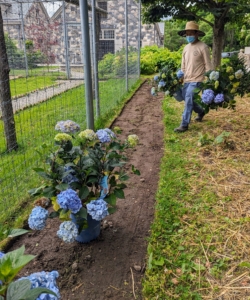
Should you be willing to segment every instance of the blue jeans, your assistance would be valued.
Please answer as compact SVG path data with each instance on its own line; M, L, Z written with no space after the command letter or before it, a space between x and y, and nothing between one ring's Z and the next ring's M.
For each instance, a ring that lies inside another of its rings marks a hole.
M185 103L185 107L182 115L182 119L181 126L186 127L188 127L189 124L191 119L192 111L197 112L195 113L201 114L204 112L202 108L193 100L194 96L193 90L198 87L200 86L200 82L192 82L188 83L185 83L182 90L182 95L184 99Z

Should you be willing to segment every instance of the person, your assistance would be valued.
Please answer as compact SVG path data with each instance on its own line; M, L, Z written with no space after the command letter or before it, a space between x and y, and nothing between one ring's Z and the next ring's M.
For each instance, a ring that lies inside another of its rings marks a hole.
M182 116L182 121L179 127L174 129L175 132L183 132L187 131L191 119L192 111L196 112L198 115L195 120L201 122L205 114L204 110L194 101L194 94L193 90L198 87L204 79L205 72L212 70L212 65L210 57L210 52L209 48L206 44L199 40L199 37L205 36L205 33L199 30L199 26L195 21L190 21L186 23L185 30L182 30L177 33L181 36L185 36L188 43L184 48L182 55L181 70L177 74L178 78L183 80L182 96L185 102L184 110Z

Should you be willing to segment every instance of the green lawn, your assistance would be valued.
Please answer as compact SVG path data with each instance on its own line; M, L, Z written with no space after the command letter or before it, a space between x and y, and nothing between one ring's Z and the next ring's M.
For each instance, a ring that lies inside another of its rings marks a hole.
M43 67L38 67L31 69L28 70L28 75L31 76L40 76L48 74L54 74L54 76L59 75L65 74L61 72L60 71L59 67L53 66L49 66L48 68L45 66L41 66ZM26 77L26 70L14 69L10 69L10 76L19 76Z
M13 222L22 226L21 222L26 216L22 209L21 203L30 202L27 191L35 186L39 185L41 179L31 169L42 164L38 153L48 153L48 149L44 149L43 144L53 147L53 138L57 132L53 129L57 121L71 119L79 124L82 130L86 129L86 108L84 86L82 85L52 98L47 101L26 109L15 114L15 122L19 147L16 152L6 153L6 148L4 136L0 136L0 153L2 153L0 159L0 187L1 191L0 210L0 225L5 223L4 227L13 226ZM120 109L129 94L126 94L124 79L115 79L100 83L100 109L102 117L98 121L96 126L103 126L113 119ZM137 81L136 86L133 87L132 91L138 88L141 81ZM1 119L0 124L0 131L3 131L3 123ZM130 88L134 82L130 81ZM0 229L0 241L1 239L1 227Z
M10 80L11 96L13 97L26 94L47 87L51 86L55 84L57 79L55 76L29 76L31 77L23 78L18 78Z

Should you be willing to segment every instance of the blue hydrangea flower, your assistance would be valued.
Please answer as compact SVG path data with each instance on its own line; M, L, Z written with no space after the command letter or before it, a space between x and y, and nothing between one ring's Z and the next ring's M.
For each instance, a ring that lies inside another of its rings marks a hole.
M74 175L76 174L74 170L70 167L66 166L64 168L65 172L68 172L68 174L62 178L62 182L65 183L69 184L69 185L74 182L78 182L79 181Z
M68 189L64 191L57 195L57 201L60 207L66 210L70 210L73 212L71 213L76 213L81 209L82 205L80 198L79 198L77 193L75 191L71 189Z
M76 238L78 235L78 229L76 225L71 221L66 221L62 223L61 223L58 231L57 232L58 237L62 239L63 241L68 243L73 242L74 242Z
M101 143L107 143L111 141L111 137L109 133L108 134L107 130L103 129L99 129L99 131L98 129L96 133L98 137L98 139L99 139Z
M59 276L58 272L56 271L49 272L41 271L42 272L34 273L26 277L21 278L17 281L26 279L30 280L31 284L31 289L38 288L36 287L41 287L49 289L54 292L57 296L57 297L53 295L45 293L43 293L35 300L55 300L60 299L60 295L58 286L57 285L56 280Z
M28 219L28 223L30 228L34 230L41 230L45 227L46 223L46 219L48 218L48 211L45 209L39 206L36 206L36 207L32 209L31 213Z
M76 123L75 122L70 120L65 120L67 121L61 121L57 122L56 127L55 125L55 130L60 131L64 133L74 133L80 130L80 126Z
M111 138L116 138L116 136L114 132L108 128L103 129L109 134Z
M108 215L109 215L108 210L108 206L106 202L102 199L97 199L99 200L93 200L85 206L87 206L87 211L92 217L94 219L98 221L100 221L105 217Z
M154 95L152 96L156 95L155 87L152 87L151 90L151 95Z
M166 85L166 81L165 83L162 79L160 82L159 80L158 87L160 89Z
M177 74L178 79L182 78L184 76L184 72L182 70L178 70L176 76Z
M159 76L157 75L155 75L154 78L155 81L158 81L159 80Z
M221 94L217 94L214 99L214 102L217 103L222 103L224 100L224 94L220 93Z
M206 104L211 104L214 98L214 91L210 89L207 89L203 91L201 98L202 98L202 102Z
M217 71L212 71L209 76L209 77L210 80L214 80L215 81L219 79L219 72Z

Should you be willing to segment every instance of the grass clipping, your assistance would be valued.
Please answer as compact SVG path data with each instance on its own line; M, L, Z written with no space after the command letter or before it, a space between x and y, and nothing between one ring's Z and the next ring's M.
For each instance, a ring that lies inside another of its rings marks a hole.
M245 97L237 99L236 111L226 109L212 110L205 117L203 123L196 123L192 120L188 131L180 134L173 133L173 129L180 121L180 112L184 104L170 101L165 106L167 113L165 119L167 131L166 138L166 151L164 164L166 169L162 171L157 201L155 223L153 224L148 253L149 257L144 288L145 299L236 299L242 300L250 298L250 164L250 119L249 98ZM185 158L184 164L179 157ZM167 179L167 173L171 173Z
M210 286L203 296L204 299L249 299L250 291L250 222L250 170L249 166L250 158L250 148L249 131L250 127L249 110L249 98L243 98L237 100L237 111L232 111L223 109L209 113L206 118L210 121L208 125L204 121L203 131L208 132L211 137L220 137L225 131L231 135L222 137L218 142L204 145L199 141L200 149L198 158L202 166L196 187L193 187L192 192L197 193L197 186L206 184L215 195L217 200L212 209L213 213L206 215L206 221L209 225L211 234L211 241L203 245L201 244L206 262L205 277ZM218 270L218 276L212 276L210 270L214 261L221 261L222 266L221 271ZM211 245L216 243L216 250L211 250ZM211 126L214 122L216 126Z

